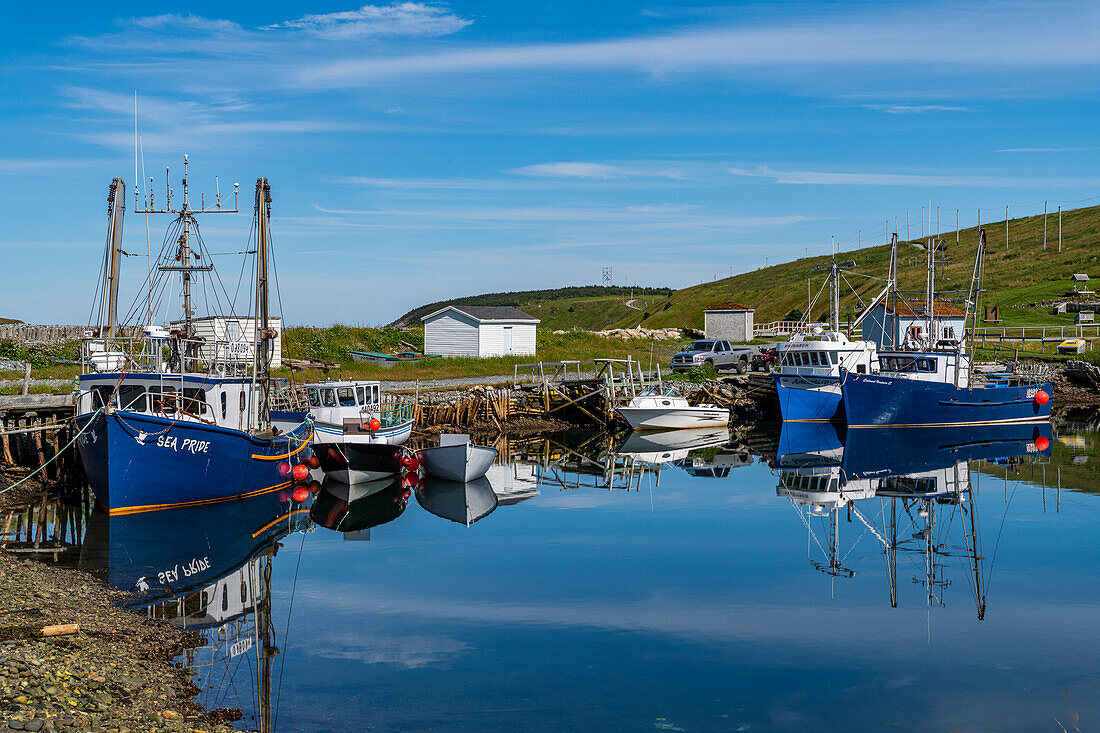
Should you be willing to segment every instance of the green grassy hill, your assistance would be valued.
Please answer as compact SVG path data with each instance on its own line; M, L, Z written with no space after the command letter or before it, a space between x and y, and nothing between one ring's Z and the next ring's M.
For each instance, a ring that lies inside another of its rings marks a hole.
M1006 250L1004 220L985 225L987 236L984 305L1000 305L1000 317L1006 325L1059 325L1072 322L1073 316L1052 316L1050 308L1030 305L1062 296L1071 287L1070 276L1081 271L1100 281L1100 206L1063 212L1063 252L1057 252L1057 215L1048 216L1048 248L1043 252L1043 215L1009 220L1009 244ZM730 300L754 307L756 324L781 319L792 310L804 311L807 306L807 279L815 294L821 286L825 274L811 270L829 258L818 255L683 289L650 307L651 315L640 322L647 327L703 327L703 308ZM953 232L943 235L950 263L937 289L968 289L978 237L977 228L961 230L958 245ZM884 245L840 254L841 258L855 260L860 266L848 280L865 301L873 297L883 285L860 274L882 278L887 273L890 247ZM899 245L899 286L901 290L923 291L926 275L925 265L918 263L924 253L907 243ZM857 298L845 287L841 307L843 315L857 312ZM820 298L812 316L816 320L825 320L829 299ZM637 323L616 322L620 327Z
M816 295L826 276L812 269L828 260L826 256L813 256L674 291L636 288L620 288L582 287L483 295L430 304L411 311L391 325L419 324L419 317L447 304L514 305L542 319L541 329L572 329L599 330L616 327L703 327L703 308L729 301L754 307L756 324L782 319L792 311L806 310L808 286ZM1100 288L1100 206L1062 212L1063 251L1058 253L1058 215L1047 216L1048 246L1043 252L1043 215L1009 220L1008 246L1006 250L1004 220L988 223L984 305L999 305L1003 325L1061 325L1072 323L1073 315L1052 316L1050 308L1031 305L1060 297L1071 287L1070 275L1081 271L1095 278ZM978 235L977 228L961 230L958 245L953 232L942 235L950 263L936 287L941 291L968 289ZM860 267L848 276L849 283L865 302L877 294L886 275L890 248L886 245L842 252L840 258L856 260ZM923 292L926 273L922 251L906 242L899 246L899 278L901 290ZM859 299L846 287L842 295L842 319L858 312ZM829 298L822 296L811 315L814 320L826 320Z
M449 305L514 306L541 319L543 328L558 329L580 328L588 330L605 328L613 321L633 313L642 315L644 311L635 310L624 305L634 297L639 299L639 307L645 302L665 299L672 293L671 289L591 285L563 287L555 289L483 294L430 303L411 310L389 325L394 328L421 325L421 317Z

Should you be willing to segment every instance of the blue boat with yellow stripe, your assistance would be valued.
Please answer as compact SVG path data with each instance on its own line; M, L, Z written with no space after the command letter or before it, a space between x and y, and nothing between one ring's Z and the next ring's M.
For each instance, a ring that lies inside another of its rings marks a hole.
M219 193L216 208L196 210L190 206L185 155L181 205L173 206L171 195L161 208L155 208L151 195L142 202L135 190L138 213L173 214L175 218L147 280L148 290L140 294L130 310L149 319L143 327L124 327L116 316L120 274L125 186L121 178L114 179L108 193L108 238L98 302L92 311L99 314L97 328L89 327L81 351L83 374L79 377L76 416L78 450L95 498L113 516L191 507L267 494L289 486L292 479L308 476L313 423L309 413L273 411L271 369L279 357L278 322L269 312L270 188L265 178L256 179L253 227L255 243L241 254L253 257L255 280L246 290L255 294L244 315L217 315L196 319L192 291L201 288L207 302L221 302L216 288L222 284L206 276L213 271L212 256L198 234L196 213L237 213L235 190L233 208L224 207ZM177 291L181 296L179 317L163 326L151 324L153 313L168 312L168 304L158 301Z

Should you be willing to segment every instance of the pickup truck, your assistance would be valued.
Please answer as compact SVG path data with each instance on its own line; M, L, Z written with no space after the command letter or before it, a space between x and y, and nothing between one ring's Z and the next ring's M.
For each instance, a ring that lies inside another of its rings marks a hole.
M676 372L686 371L695 366L710 365L718 371L732 369L742 374L748 371L752 357L752 346L731 346L728 341L717 339L695 340L671 358L670 368Z

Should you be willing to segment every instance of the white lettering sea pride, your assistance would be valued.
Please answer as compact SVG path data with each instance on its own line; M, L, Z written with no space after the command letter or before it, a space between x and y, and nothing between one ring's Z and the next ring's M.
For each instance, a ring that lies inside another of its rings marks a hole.
M170 449L177 452L189 452L193 454L203 453L207 453L210 446L210 442L196 439L186 438L180 443L176 436L167 436L163 435L158 437L156 444L159 447Z

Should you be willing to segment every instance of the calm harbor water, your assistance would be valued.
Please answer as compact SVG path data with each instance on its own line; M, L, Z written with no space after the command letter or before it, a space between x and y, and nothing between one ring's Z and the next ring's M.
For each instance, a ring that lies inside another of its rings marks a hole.
M403 730L983 730L1090 730L1100 721L1100 569L1100 434L1048 430L1045 435L879 436L863 443L827 431L773 436L760 455L703 434L681 440L634 438L621 446L593 434L560 435L509 446L509 456L477 485L379 483L349 489L331 484L302 506L278 494L212 508L92 519L80 563L139 593L132 607L201 630L209 643L188 656L208 707L242 708L241 729L291 731Z

